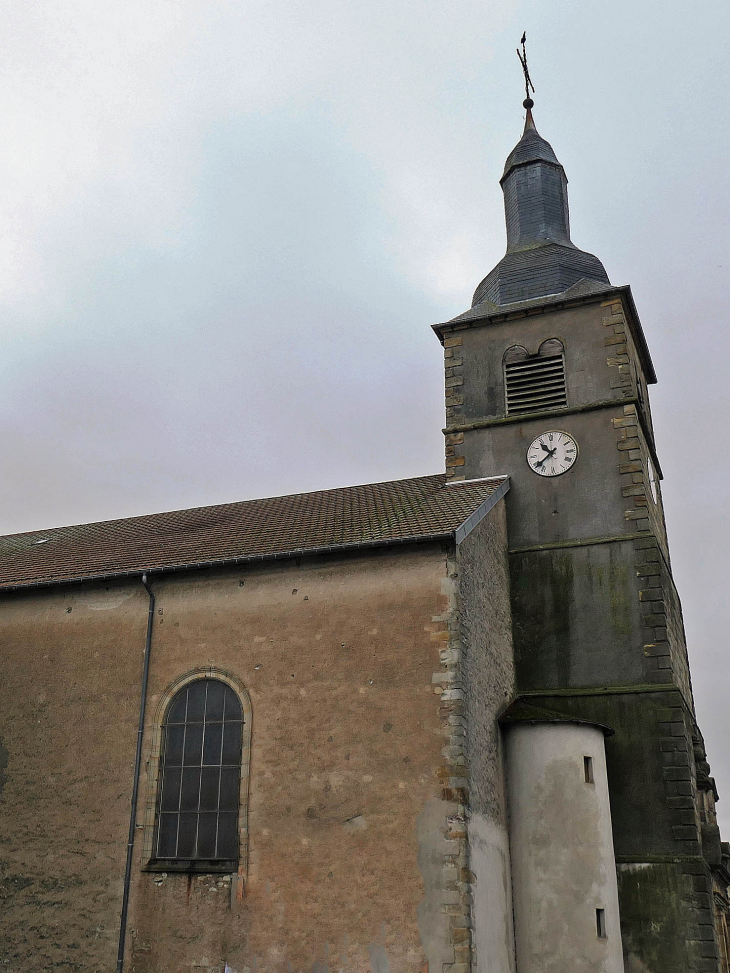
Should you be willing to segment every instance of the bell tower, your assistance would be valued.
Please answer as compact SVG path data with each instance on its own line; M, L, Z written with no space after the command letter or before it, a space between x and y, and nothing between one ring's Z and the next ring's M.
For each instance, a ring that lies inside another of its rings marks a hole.
M654 439L647 387L657 381L630 287L612 285L600 260L571 241L566 174L551 146L537 131L528 93L524 133L508 157L502 177L507 237L506 254L477 287L470 310L434 328L444 346L446 402L446 470L451 481L509 474L512 486L506 498L517 697L510 710L576 724L606 728L605 759L625 970L658 973L719 970L717 924L712 906L713 863L720 860L719 834L702 816L694 752L701 738L695 719L681 609L671 570L660 485L662 475ZM596 908L597 936L601 936L602 909ZM521 966L518 929L517 973ZM563 971L588 968L566 964Z

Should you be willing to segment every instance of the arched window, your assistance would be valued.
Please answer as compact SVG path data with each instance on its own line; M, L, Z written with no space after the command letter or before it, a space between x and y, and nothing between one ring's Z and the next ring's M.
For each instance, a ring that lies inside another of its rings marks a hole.
M567 407L567 395L563 344L558 338L551 338L542 342L536 354L530 355L524 346L514 345L507 349L503 357L505 388L505 405L507 415L519 414Z
M171 870L236 870L239 856L238 824L241 771L243 716L241 703L235 691L224 682L211 678L201 678L188 683L172 699L163 720L155 827L151 865L163 865Z

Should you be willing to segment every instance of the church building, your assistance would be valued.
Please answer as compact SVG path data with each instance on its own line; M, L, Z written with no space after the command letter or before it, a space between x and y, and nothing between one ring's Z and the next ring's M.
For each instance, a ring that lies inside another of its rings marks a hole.
M144 973L729 973L730 850L715 824L716 790L695 716L680 602L672 579L648 389L657 380L630 287L612 285L600 260L570 241L566 171L534 123L528 97L525 128L502 173L507 253L477 287L470 310L432 328L444 351L445 471L430 476L17 534L0 539L0 970Z

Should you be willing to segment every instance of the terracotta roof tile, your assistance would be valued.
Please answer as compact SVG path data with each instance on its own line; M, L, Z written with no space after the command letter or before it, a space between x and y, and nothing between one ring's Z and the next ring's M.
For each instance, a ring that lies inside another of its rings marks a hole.
M491 496L505 484L506 477L447 484L443 474L430 476L190 509L0 537L0 590L113 575L180 569L189 566L290 556L333 548L367 546L451 535Z

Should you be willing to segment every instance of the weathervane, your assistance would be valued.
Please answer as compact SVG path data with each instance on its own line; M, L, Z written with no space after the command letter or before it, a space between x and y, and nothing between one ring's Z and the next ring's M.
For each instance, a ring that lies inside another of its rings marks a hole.
M530 76L528 68L525 46L526 38L526 33L524 31L521 39L522 53L518 47L517 51L523 70L525 81L526 98L522 105L528 110L532 108L534 103L530 95L530 88L534 94L535 89Z

